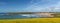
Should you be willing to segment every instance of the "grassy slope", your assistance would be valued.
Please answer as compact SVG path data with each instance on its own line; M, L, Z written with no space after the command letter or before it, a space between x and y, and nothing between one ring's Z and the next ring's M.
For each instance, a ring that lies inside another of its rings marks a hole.
M55 12L55 17L56 17L60 18L60 12Z
M0 20L0 23L60 23L60 18L29 18L27 19L14 19L4 20Z

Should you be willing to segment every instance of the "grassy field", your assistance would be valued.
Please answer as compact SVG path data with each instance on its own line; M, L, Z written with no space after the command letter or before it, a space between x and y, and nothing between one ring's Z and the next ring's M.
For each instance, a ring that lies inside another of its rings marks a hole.
M8 19L0 20L0 23L60 23L60 18L29 18L25 19Z

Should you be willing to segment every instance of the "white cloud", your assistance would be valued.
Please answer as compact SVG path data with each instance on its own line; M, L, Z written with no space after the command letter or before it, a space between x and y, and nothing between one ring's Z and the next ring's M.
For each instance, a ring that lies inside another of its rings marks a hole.
M27 11L40 12L42 11L42 12L47 12L47 11L57 11L57 10L60 10L60 2L59 1L55 1L56 3L55 4L50 4L49 6L48 3L51 3L52 0L42 0L42 2L46 2L47 1L48 2L47 4L43 5L40 4L41 2L38 2L39 0L37 0L37 3L35 3L33 2L34 0L30 4L32 3L34 3L26 8L26 9L23 9ZM48 2L48 1L50 1L50 2ZM53 0L54 1L54 0Z

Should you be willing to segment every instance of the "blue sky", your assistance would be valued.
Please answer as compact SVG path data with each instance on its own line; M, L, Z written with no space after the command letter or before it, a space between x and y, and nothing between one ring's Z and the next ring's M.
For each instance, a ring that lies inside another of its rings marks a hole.
M47 12L52 11L57 12L55 11L60 12L60 0L0 0L0 12Z

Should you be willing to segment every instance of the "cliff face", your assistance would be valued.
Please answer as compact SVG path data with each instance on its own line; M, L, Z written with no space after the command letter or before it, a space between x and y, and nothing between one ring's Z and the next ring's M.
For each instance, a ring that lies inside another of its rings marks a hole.
M40 15L44 17L46 16L47 17L54 17L54 14L53 16L54 13L37 13L35 14Z

